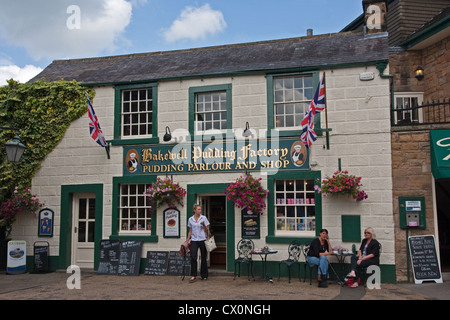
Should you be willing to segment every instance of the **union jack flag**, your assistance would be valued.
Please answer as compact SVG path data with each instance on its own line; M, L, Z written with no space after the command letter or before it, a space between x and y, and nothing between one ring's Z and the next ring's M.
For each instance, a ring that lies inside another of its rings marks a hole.
M314 119L316 114L324 110L326 106L325 101L325 84L324 80L326 76L324 74L321 78L317 89L309 107L306 112L305 116L301 123L302 128L301 139L308 149L310 148L313 142L317 140L317 136L314 130Z
M87 92L86 93L88 105L89 127L91 137L93 138L95 142L96 142L101 146L106 148L107 144L100 126L99 122L95 113Z

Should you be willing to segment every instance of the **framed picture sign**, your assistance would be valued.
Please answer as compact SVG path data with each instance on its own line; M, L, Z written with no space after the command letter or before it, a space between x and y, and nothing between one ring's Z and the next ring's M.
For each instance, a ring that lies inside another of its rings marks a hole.
M53 235L54 216L54 212L50 209L46 208L39 211L38 216L39 221L38 226L38 236L41 237L52 237Z
M169 208L165 210L164 210L163 214L164 228L164 238L179 238L180 236L180 212L178 209L174 208Z

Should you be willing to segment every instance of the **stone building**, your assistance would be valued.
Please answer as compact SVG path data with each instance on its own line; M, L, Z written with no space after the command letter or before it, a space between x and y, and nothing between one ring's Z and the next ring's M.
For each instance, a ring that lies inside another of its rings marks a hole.
M141 267L148 251L177 251L187 234L187 223L194 203L201 203L205 214L209 217L219 248L210 258L211 266L233 271L237 242L244 237L252 238L257 248L268 246L279 252L269 258L269 272L278 271L278 261L287 258L287 246L292 240L311 241L322 227L328 229L333 246L358 247L366 227L373 227L382 246L381 273L382 281L395 281L396 247L393 209L390 90L388 38L384 31L371 34L359 31L184 50L81 59L56 60L32 81L43 78L47 81L75 79L96 90L93 105L110 146L110 157L89 137L88 114L74 121L55 150L47 156L32 182L32 189L55 215L54 236L46 239L50 244L50 263L53 268L65 268L71 264L97 269L99 261L99 243L101 239L138 240L143 242ZM245 172L250 173L270 192L262 215L254 217L257 227L252 234L245 224L245 213L224 197L225 188ZM172 230L165 219L167 206L151 211L143 193L152 182L168 176L188 191L183 206L175 213L177 229ZM313 187L340 168L360 177L368 199L358 202L351 198L335 196L322 197ZM326 78L327 112L320 113L314 125L319 138L308 151L300 140L301 121L323 74ZM36 234L37 220L20 216L13 229L13 237L26 240L29 245L40 239ZM304 153L302 160L292 158L298 148ZM261 269L261 261L256 261L256 272ZM127 165L137 158L138 166ZM172 139L162 139L170 131ZM329 130L329 140L326 139L326 126ZM249 128L251 135L243 134Z
M450 52L450 0L431 0L426 2L413 0L386 1L387 6L386 19L389 42L389 76L392 80L391 114L393 201L396 241L396 260L397 280L402 281L412 278L407 249L407 236L422 235L434 235L440 256L442 271L449 271L450 263L450 200L449 193L450 189L448 167L446 156L447 144L444 139L450 135ZM421 225L409 227L405 226L402 204L407 199L421 200L425 215ZM354 30L362 27L363 19L360 17L343 30Z

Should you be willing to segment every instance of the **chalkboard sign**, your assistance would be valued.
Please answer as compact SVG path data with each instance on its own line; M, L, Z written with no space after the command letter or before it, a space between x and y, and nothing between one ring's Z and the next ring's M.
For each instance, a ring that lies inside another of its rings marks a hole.
M138 276L140 269L140 261L142 246L142 241L136 241L125 241L121 242L119 259L118 270L117 274L125 276Z
M190 254L188 254L184 257L180 257L178 251L170 251L169 256L168 275L181 275L185 276L190 274L190 265L191 259ZM184 273L183 270L183 266L184 268Z
M169 258L169 252L162 252L148 251L147 254L146 263L145 267L144 274L149 275L165 275L167 271L168 264Z
M34 244L34 272L41 273L45 273L49 271L49 246L48 242L44 242L48 245L38 245Z
M115 275L118 273L118 269L120 252L120 240L100 240L100 253L98 270L98 274L107 274L111 275L111 274Z
M422 236L413 236L408 238L414 277L416 284L420 284L424 281L434 281L437 283L442 283L442 278L439 263L435 245L435 239L433 235L424 235Z

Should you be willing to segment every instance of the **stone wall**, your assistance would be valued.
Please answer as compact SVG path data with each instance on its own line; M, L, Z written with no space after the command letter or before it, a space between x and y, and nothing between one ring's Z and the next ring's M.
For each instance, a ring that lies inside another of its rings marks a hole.
M422 230L418 229L413 229L409 230L409 236L424 234L435 234L434 223L432 183L430 147L430 142L429 131L410 131L408 132L400 132L392 134L392 168L393 190L393 200L395 231L396 250L395 259L397 277L397 281L403 281L407 280L407 245L406 230L400 229L400 222L398 198L401 196L425 196L426 220L426 229Z

